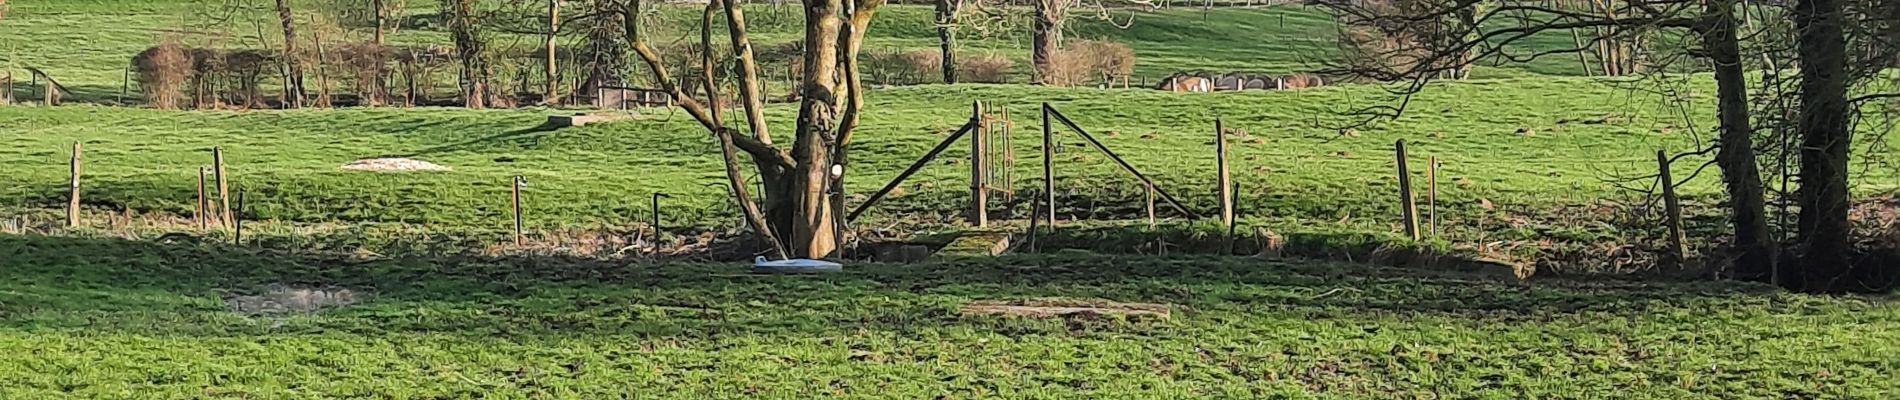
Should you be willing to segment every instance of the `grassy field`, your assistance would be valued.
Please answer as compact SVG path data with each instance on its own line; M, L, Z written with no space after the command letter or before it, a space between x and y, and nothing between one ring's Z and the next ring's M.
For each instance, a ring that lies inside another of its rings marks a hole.
M0 65L25 80L24 66L41 68L75 91L76 99L109 100L117 94L122 78L121 69L133 55L168 36L181 38L187 46L224 47L260 47L257 23L266 28L277 22L267 3L236 3L201 0L134 1L126 0L11 0L12 11L0 26ZM1281 73L1317 71L1337 51L1331 38L1336 29L1331 19L1317 9L1291 5L1253 8L1179 8L1156 11L1116 10L1114 22L1081 15L1075 18L1067 38L1112 40L1130 45L1137 55L1136 75L1152 81L1177 71ZM898 5L883 8L867 39L866 52L935 49L937 45L930 7ZM999 54L1017 61L1015 81L1028 80L1028 17L1016 9L1001 22L966 28L960 39L963 55ZM781 9L761 4L753 5L748 17L754 39L761 47L797 41L803 16L791 7ZM1474 75L1479 78L1550 75L1579 75L1574 57L1550 57L1533 62L1478 68ZM687 39L697 23L698 11L690 7L666 7L651 24L660 45ZM415 22L391 35L391 44L449 44L447 33L434 24ZM491 38L497 51L529 52L540 43L537 36L493 33ZM1568 34L1537 35L1525 43L1525 50L1570 47ZM406 13L415 21L433 20L434 3L407 4ZM324 3L292 1L306 14L300 19L308 23ZM367 30L351 29L342 40L367 41ZM264 29L264 47L282 39L272 30ZM503 15L534 11L494 9Z
M1660 83L1557 77L1561 65L1510 66L1514 77L1441 84L1415 98L1405 118L1347 133L1334 128L1352 121L1346 111L1394 101L1381 87L1346 86L1297 91L1178 95L1146 90L1065 89L994 85L892 87L872 91L848 189L869 194L967 118L967 102L984 99L1012 111L1017 159L1010 188L1032 195L1040 161L1036 105L1053 103L1202 214L1213 211L1211 124L1216 116L1248 134L1231 138L1244 232L1258 226L1286 234L1347 235L1355 242L1390 242L1396 238L1398 214L1392 142L1408 139L1419 180L1426 156L1443 161L1438 213L1448 243L1522 242L1537 247L1566 242L1639 246L1660 236L1647 202L1616 186L1651 173L1654 150L1690 151L1708 140L1710 91L1705 79L1691 77L1678 104L1651 93ZM507 183L512 175L526 176L529 230L622 229L647 220L651 193L668 192L662 222L675 228L717 230L734 226L736 211L725 201L712 141L687 116L651 109L638 121L556 130L541 125L549 110L374 109L176 112L82 105L0 108L0 160L10 171L0 178L0 205L11 214L46 215L64 203L67 152L73 142L87 143L85 204L98 213L140 212L179 215L192 210L196 167L206 164L213 145L228 151L233 182L246 190L256 218L291 224L391 225L439 231L498 231L507 226ZM10 67L36 65L56 74L84 101L113 98L123 61L169 30L203 31L205 3L19 0L0 30L0 54ZM1126 30L1098 21L1077 21L1072 37L1111 37L1135 47L1147 74L1180 69L1291 69L1326 53L1312 32L1329 31L1327 19L1309 8L1290 7L1177 9L1142 15ZM1140 186L1070 133L1061 134L1058 161L1060 212L1066 219L1125 220L1139 213ZM866 227L955 219L967 194L966 147L957 146L868 216ZM872 35L874 47L927 48L933 44L926 7L887 8ZM1693 157L1679 165L1698 235L1714 235L1725 230L1713 208L1719 183L1715 173L1694 174L1703 158ZM1856 191L1885 194L1897 187L1890 143L1869 135ZM450 166L450 173L370 174L336 169L351 160L401 155ZM762 7L752 20L760 43L793 40L796 16ZM964 41L974 49L1022 49L1022 35L998 33ZM422 24L396 33L397 43L443 43L443 34ZM1021 201L997 205L1001 220L1028 214ZM669 7L658 20L682 25L692 10ZM768 111L785 133L793 110L779 104ZM417 4L408 13L424 20L429 6ZM1556 46L1557 38L1539 37L1531 46ZM242 44L248 34L230 31L229 44Z
M1203 214L1213 209L1211 125L1217 115L1249 136L1233 138L1233 162L1245 216L1290 230L1315 224L1390 233L1398 215L1391 143L1409 139L1415 166L1434 155L1444 163L1439 204L1449 226L1490 218L1547 213L1550 207L1593 204L1625 195L1606 181L1618 175L1641 176L1652 170L1654 149L1688 150L1694 138L1658 103L1603 82L1577 79L1525 79L1447 84L1414 100L1414 113L1399 121L1359 130L1353 138L1326 127L1346 123L1342 109L1387 100L1376 87L1334 88L1306 91L1182 96L1143 90L1079 90L989 86L899 88L872 93L849 187L856 193L872 192L967 118L967 101L988 98L1010 108L1016 122L1016 190L1035 191L1040 160L1035 106L1049 101ZM540 128L545 110L369 109L244 112L179 112L84 106L0 108L0 135L15 145L0 151L13 173L0 178L0 201L32 208L52 208L64 203L67 151L75 140L88 146L84 201L103 210L190 212L196 166L208 163L210 146L226 149L233 183L249 190L258 218L307 222L402 222L444 227L505 227L509 175L527 176L530 226L540 228L613 226L646 220L650 192L670 192L664 219L679 225L724 226L736 221L722 193L712 141L685 116L656 110L632 122L555 130ZM1072 134L1063 134L1058 154L1059 193L1064 217L1131 217L1140 206L1140 185ZM945 160L928 167L871 219L953 217L966 197L968 163ZM403 155L449 166L452 172L385 174L340 171L338 166L359 158ZM1707 173L1682 190L1696 202L1714 193L1718 181ZM1881 190L1891 171L1875 170L1862 190ZM770 113L779 123L790 121L790 107L772 107ZM1495 99L1497 105L1474 105L1457 100L1479 96ZM1676 175L1689 177L1695 165L1685 163ZM1495 214L1479 207L1485 201L1503 208ZM967 157L961 145L944 158ZM1012 213L1027 214L1026 206L1012 205Z
M1018 257L917 265L860 265L848 273L818 277L743 276L731 265L650 265L580 260L430 256L366 260L195 244L0 235L0 339L0 398L733 398L748 397L933 398L1238 398L1893 398L1900 390L1890 373L1900 369L1900 309L1887 299L1791 295L1752 285L1544 281L1529 285L1490 281L1482 277L1313 262L1287 263L1238 258ZM1100 299L1174 305L1172 318L1100 316L1047 319L959 315L966 301L1040 298ZM285 287L349 288L356 303L312 313L246 315L228 310L225 300Z
M1692 151L1709 141L1711 88L1702 75L1675 83L1562 77L1575 64L1558 59L1480 70L1478 79L1432 86L1396 121L1346 131L1350 110L1396 100L1378 86L1342 86L1296 91L1197 94L988 85L888 87L871 91L847 184L853 206L965 121L974 99L1011 110L1016 201L998 201L996 218L1020 225L1040 182L1039 104L1053 104L1198 212L1213 212L1213 120L1246 132L1229 138L1244 233L1261 227L1288 237L1289 258L1210 257L1221 228L1165 210L1158 229L1139 222L1141 186L1073 134L1059 129L1056 163L1062 229L1042 237L1043 253L898 264L853 263L847 272L821 276L748 276L739 265L622 253L626 235L649 217L648 195L668 192L661 214L672 240L737 229L711 138L684 114L650 108L635 120L559 130L542 125L551 109L364 108L274 111L166 111L111 106L125 60L169 31L188 31L194 41L246 41L244 22L205 28L216 3L107 0L15 0L0 28L0 68L42 67L75 91L75 106L0 106L0 355L0 398L1023 398L1900 398L1900 308L1891 296L1805 296L1756 285L1621 277L1512 279L1508 274L1406 253L1413 247L1510 255L1557 272L1654 270L1647 252L1662 236L1651 198L1623 187L1650 187L1655 150ZM1115 39L1136 49L1144 77L1180 70L1302 71L1327 54L1328 19L1308 8L1280 7L1142 12L1128 29L1082 20L1070 36ZM853 228L882 234L955 230L968 192L967 146L959 145L929 166ZM187 234L197 175L215 145L226 152L231 183L245 192L252 219L245 246L228 246L229 233ZM1407 140L1417 182L1428 156L1442 161L1436 202L1443 235L1419 244L1400 237L1393 142ZM960 307L978 301L1131 302L1169 305L1171 317L1090 315L1044 318L963 315ZM1714 251L1723 240L1718 174L1691 156L1677 166L1697 251ZM1853 183L1856 194L1890 196L1900 185L1890 136L1863 135ZM870 46L886 50L932 48L927 7L894 6L874 25ZM86 227L53 229L66 198L69 148L84 143ZM520 249L504 246L511 176L524 176L529 240L554 244ZM340 171L345 162L388 155L447 165L443 172L377 173ZM752 24L761 43L792 40L795 20L759 5ZM966 49L1026 58L1023 34L966 37ZM288 293L351 293L320 310L285 310ZM444 43L443 33L419 26L394 36L401 43ZM787 133L794 109L774 104L766 112ZM1549 35L1526 45L1556 48L1570 38ZM661 21L685 21L690 9L665 9ZM1322 259L1444 267L1390 268ZM417 3L408 12L422 20L433 4ZM1652 92L1662 86L1679 92L1676 103ZM577 242L600 251L558 251Z

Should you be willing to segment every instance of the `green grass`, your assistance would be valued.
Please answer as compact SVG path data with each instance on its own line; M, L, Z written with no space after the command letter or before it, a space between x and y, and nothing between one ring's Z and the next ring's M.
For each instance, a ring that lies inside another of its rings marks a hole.
M196 165L207 164L209 147L224 146L234 181L258 192L253 201L263 218L305 221L378 221L457 225L495 225L504 218L508 175L526 175L534 225L624 221L645 215L644 197L655 190L674 193L671 211L706 210L704 214L668 215L703 222L723 218L719 168L712 141L684 115L650 110L644 120L560 130L538 129L546 112L537 110L367 109L250 112L176 112L102 107L0 108L0 129L14 146L0 151L0 161L16 168L0 180L7 202L51 207L63 201L67 149L74 140L88 143L86 201L103 207L188 212ZM1260 142L1233 139L1233 164L1249 215L1308 218L1390 218L1395 189L1390 151L1393 140L1408 139L1415 157L1436 156L1445 162L1443 204L1460 210L1482 198L1508 205L1579 203L1613 192L1598 179L1614 171L1638 175L1651 169L1653 148L1688 149L1688 135L1659 133L1670 121L1654 103L1628 97L1614 86L1586 80L1551 79L1476 82L1446 85L1421 95L1409 117L1343 137L1326 127L1347 122L1336 111L1385 99L1376 88L1333 88L1307 91L1183 96L1143 90L1067 90L999 86L919 87L873 92L860 139L854 147L853 193L871 192L967 118L967 100L988 98L1011 108L1016 127L1017 189L1034 190L1040 162L1036 104L1051 102L1201 212L1214 204L1201 188L1212 186L1211 120L1218 115ZM1139 185L1072 134L1062 133L1057 171L1064 197L1095 198L1132 208ZM967 163L940 162L925 169L887 210L949 209L967 191L956 183L967 178ZM404 154L455 168L445 173L371 174L336 170L351 159ZM774 106L768 112L779 132L789 132L790 107ZM1684 191L1694 196L1711 193L1715 179L1699 179ZM1460 104L1474 95L1495 99L1497 105ZM967 150L956 146L944 158L964 158ZM1513 134L1519 127L1538 131L1533 137Z
M926 398L930 397L1087 398L1267 397L1272 398L1761 398L1890 398L1900 394L1891 374L1900 368L1900 310L1888 299L1791 295L1752 285L1545 281L1528 286L1469 276L1330 264L1199 258L1018 257L919 265L858 265L846 273L816 277L736 276L736 265L642 265L592 261L445 256L358 260L202 245L0 235L0 345L0 398L458 398L769 397ZM1044 319L958 316L957 307L968 301L1052 297L1174 304L1174 318L1088 318ZM259 291L272 284L347 287L365 294L361 303L312 315L246 317L226 310L220 298Z
M185 0L146 2L119 0L15 0L6 21L0 23L0 65L25 81L25 66L42 68L76 92L78 99L101 100L116 97L129 58L166 36L181 37L187 45L215 47L259 47L258 29L262 28L266 47L281 39L271 27L277 22L267 3L237 3ZM1281 73L1319 71L1337 50L1332 38L1337 29L1332 19L1316 8L1290 5L1254 8L1178 8L1156 11L1115 10L1113 22L1092 17L1094 12L1078 13L1070 27L1069 38L1114 40L1129 45L1137 53L1137 76L1151 81L1178 71ZM895 5L883 8L867 37L866 51L902 51L937 48L930 6ZM1006 23L987 29L968 28L959 36L964 55L995 53L1017 60L1015 81L1027 80L1029 36L1026 10L1009 11ZM755 42L765 45L794 42L801 37L802 16L795 7L775 8L762 4L750 7L749 22ZM699 11L691 7L666 7L651 24L658 44L693 39ZM1548 57L1534 62L1478 68L1475 77L1579 74L1574 58ZM449 44L447 34L434 25L416 22L392 35L389 41L400 44ZM525 52L541 43L536 36L491 33L491 49ZM1547 34L1529 38L1525 50L1569 47L1569 35ZM434 3L409 3L406 13L421 21L433 18ZM295 2L305 23L319 13L317 5ZM530 9L495 9L531 21ZM349 40L367 40L367 30L353 29ZM1133 20L1125 29L1116 25ZM584 10L570 10L575 18Z
M1011 108L1016 125L1014 188L1030 195L1040 188L1039 124L1029 110L1049 101L1202 215L1213 213L1211 123L1216 116L1251 136L1234 139L1231 151L1245 233L1258 226L1289 234L1353 234L1396 239L1399 214L1391 148L1394 140L1408 140L1416 179L1423 184L1423 159L1437 156L1442 163L1438 212L1449 242L1646 242L1661 235L1637 196L1612 184L1653 172L1655 148L1687 152L1697 136L1654 95L1631 91L1622 84L1578 78L1477 80L1439 85L1415 98L1406 117L1343 136L1328 128L1350 121L1341 111L1391 99L1377 87L1339 87L1300 91L1178 95L1145 90L1046 89L1011 86L918 86L871 92L847 188L858 197L875 190L967 118L967 100L986 99ZM643 120L558 130L540 129L546 110L375 109L175 112L109 107L0 107L0 161L10 168L0 179L0 203L50 211L65 203L68 149L73 142L87 143L83 199L90 208L183 214L192 210L196 166L208 164L210 147L223 146L232 182L248 191L256 218L297 223L404 223L437 230L498 230L509 226L508 177L524 175L529 230L621 228L648 220L650 193L669 192L662 211L666 225L725 230L739 220L723 193L721 171L712 140L683 114L651 109ZM1127 219L1140 214L1141 185L1071 133L1059 129L1058 191L1063 219ZM955 223L967 196L967 146L955 146L867 216L868 228L895 222ZM1681 187L1700 235L1722 233L1718 174L1710 169ZM1895 189L1891 147L1869 139L1855 191L1878 195ZM450 172L382 174L340 171L337 167L352 160L389 155L409 156L452 167ZM793 109L779 104L767 110L778 132L789 132ZM994 206L1017 219L1029 213L1026 202ZM1704 157L1677 164L1676 177L1690 177ZM1690 86L1691 103L1707 102L1707 87Z
M1350 265L1310 259L1216 258L1179 254L1207 250L1219 227L1175 220L1152 232L1126 221L1139 213L1140 186L1067 131L1060 135L1058 192L1064 218L1119 221L1072 223L1043 239L1048 246L1133 254L1157 237L1177 244L1174 258L1092 256L1071 251L909 265L858 264L845 273L815 277L746 276L739 266L493 252L507 217L509 177L525 175L529 230L621 230L646 219L648 194L667 191L663 218L677 233L731 229L735 222L711 139L685 115L654 109L636 121L554 130L539 127L550 110L372 109L180 112L80 105L0 108L0 217L47 221L65 201L67 151L73 142L86 143L84 194L89 226L60 237L0 234L0 364L0 398L613 398L617 397L1082 398L1892 398L1900 395L1900 310L1890 297L1814 297L1741 284L1548 279L1504 282L1484 274ZM1642 90L1652 83L1537 76L1574 66L1558 60L1480 71L1501 78L1441 84L1416 97L1406 117L1341 136L1342 112L1394 100L1379 87L1355 86L1296 91L1181 95L1145 90L1058 89L984 85L900 87L871 92L847 189L866 195L966 120L969 100L990 100L1013 111L1016 188L1026 195L1039 186L1038 103L1053 104L1200 213L1212 212L1212 119L1250 133L1231 142L1244 233L1258 226L1287 234L1293 253L1364 260L1369 248L1553 245L1552 256L1643 246L1660 237L1651 208L1613 182L1651 172L1656 148L1685 151L1708 139L1710 88L1699 75L1683 89L1686 114ZM17 0L0 29L0 65L44 67L90 103L116 94L120 65L164 30L202 24L200 2ZM1070 37L1111 37L1134 46L1148 76L1180 69L1296 71L1325 49L1309 39L1329 22L1306 8L1276 7L1142 14L1129 30L1084 21ZM192 211L195 172L214 145L227 151L230 175L260 221L246 227L251 247L229 247L184 234L137 242L105 215L127 211L174 216ZM966 146L956 146L865 218L865 229L928 230L956 221L967 191ZM1399 238L1392 144L1407 139L1416 169L1428 155L1443 160L1438 211L1446 236L1420 245ZM1032 319L960 316L956 309L969 301L1074 298L1172 304L1174 317ZM249 316L229 311L223 299L275 286L339 286L360 292L360 303L311 315ZM1685 185L1698 251L1720 244L1719 177L1710 169ZM925 7L890 7L873 30L872 47L932 47ZM1899 188L1890 139L1863 135L1854 192L1879 195ZM381 174L339 171L346 161L394 154L449 165L450 172ZM791 40L790 19L752 12L761 42ZM965 39L970 49L1023 52L1021 35ZM442 33L416 28L397 35L399 43L441 43ZM777 104L767 110L782 138L795 111ZM1687 178L1705 158L1691 157L1673 172ZM1028 212L1021 201L993 207L1019 218ZM1569 38L1548 35L1529 46L1562 46Z
M1406 117L1345 136L1331 128L1349 123L1348 110L1395 101L1379 86L1346 86L1297 91L1179 95L1146 90L1061 89L986 85L896 87L872 91L847 188L858 196L873 191L966 119L967 101L988 100L1014 111L1017 189L1031 195L1039 186L1038 103L1051 102L1203 215L1213 212L1211 122L1216 116L1252 136L1234 139L1233 158L1245 233L1255 227L1364 245L1398 241L1396 182L1390 150L1394 140L1408 139L1417 175L1428 156L1444 161L1438 213L1453 246L1506 241L1540 247L1570 243L1574 252L1592 251L1585 244L1645 243L1661 236L1652 209L1612 183L1653 172L1653 150L1689 151L1709 139L1711 88L1703 77L1691 75L1678 110L1651 92L1658 83L1536 76L1539 64L1527 64L1515 77L1440 84L1413 99ZM230 173L260 219L293 224L401 224L429 231L497 231L509 226L507 184L511 175L527 176L528 229L622 229L647 220L653 192L671 193L662 211L665 224L687 230L727 230L739 219L723 193L713 142L683 114L649 109L644 120L564 130L539 127L548 110L373 109L173 112L115 107L0 107L0 160L10 171L0 178L0 202L10 214L44 214L65 202L66 151L74 141L88 144L83 200L95 211L190 212L195 167L208 163L208 148L221 145L231 157ZM122 59L150 44L158 31L203 23L196 3L25 0L0 27L0 41L11 64L43 66L91 101L112 97ZM1288 68L1322 52L1309 39L1329 22L1308 8L1274 7L1261 9L1174 10L1140 16L1127 30L1080 20L1071 37L1116 37L1136 48L1149 72L1177 69ZM1065 131L1058 162L1060 213L1071 219L1125 219L1139 214L1140 185ZM957 219L967 188L966 149L957 145L867 217L867 228L908 221L932 225ZM930 47L933 41L926 7L886 8L871 40L875 46ZM1885 193L1897 187L1891 142L1868 134L1855 184L1857 193ZM1698 237L1725 232L1718 207L1718 175L1708 170L1683 186ZM452 173L372 174L338 171L337 166L358 159L393 155L410 156L452 167ZM760 7L751 19L761 43L794 39L797 16ZM1021 35L1005 33L964 41L974 47L1021 49ZM442 33L415 26L394 36L399 43L441 43ZM791 108L776 104L767 110L781 136L790 132ZM659 20L681 24L692 10L668 7ZM995 205L1011 218L1027 215L1027 204ZM1688 178L1704 158L1691 157L1674 172ZM1539 36L1539 47L1568 38Z

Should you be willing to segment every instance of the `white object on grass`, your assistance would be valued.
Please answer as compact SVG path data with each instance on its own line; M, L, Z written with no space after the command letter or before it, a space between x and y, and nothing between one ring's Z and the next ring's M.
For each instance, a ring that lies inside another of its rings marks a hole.
M842 271L843 265L838 263L818 260L804 259L769 260L763 256L757 256L753 267L755 271L766 272L831 272Z

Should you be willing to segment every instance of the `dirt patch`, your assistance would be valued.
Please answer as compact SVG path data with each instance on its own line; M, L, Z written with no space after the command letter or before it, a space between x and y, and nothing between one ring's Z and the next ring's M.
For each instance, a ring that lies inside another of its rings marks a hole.
M249 315L267 315L310 314L325 310L352 305L359 301L361 294L350 289L342 288L317 288L280 285L272 284L260 293L253 295L242 295L228 296L225 300L226 305L233 311Z
M375 158L355 161L342 165L340 169L352 171L388 172L444 171L449 171L450 168L425 161L403 158Z
M1120 303L1101 300L1071 299L1033 299L1010 301L974 301L966 304L960 308L960 313L965 316L986 315L1008 315L1038 318L1073 317L1082 317L1106 315L1145 316L1165 319L1171 317L1171 306L1164 304L1140 303Z

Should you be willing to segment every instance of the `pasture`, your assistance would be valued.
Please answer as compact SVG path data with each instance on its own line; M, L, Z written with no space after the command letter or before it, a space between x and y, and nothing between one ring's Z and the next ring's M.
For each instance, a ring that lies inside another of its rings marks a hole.
M1013 84L877 85L869 92L845 185L852 208L970 119L971 102L985 102L1009 123L1011 160L988 208L1000 231L1023 232L1042 189L1041 105L1054 107L1202 216L1216 211L1214 120L1224 122L1240 218L1232 229L1158 205L1158 222L1147 222L1142 185L1069 129L1053 128L1057 225L1041 228L1039 245L998 257L935 257L916 263L876 262L876 251L898 244L936 248L965 231L970 185L969 144L955 144L846 229L856 238L846 272L813 276L754 276L737 262L756 253L726 188L716 140L676 108L642 108L628 120L577 127L547 125L547 116L580 111L557 107L476 110L442 107L174 111L141 107L137 87L120 96L128 59L167 36L204 46L252 46L263 30L209 23L212 15L260 13L268 4L121 0L13 0L0 28L0 68L25 81L24 67L43 69L72 90L64 106L0 105L0 355L0 398L741 398L1892 398L1900 395L1900 311L1890 295L1812 296L1756 284L1683 279L1702 271L1657 264L1666 236L1656 185L1656 152L1692 153L1713 141L1713 83L1702 73L1584 78L1566 57L1478 67L1470 80L1436 83L1408 101L1404 116L1363 126L1351 111L1400 100L1376 83L1275 91L1171 93L1150 88L1030 87L1024 14L960 38L965 54L999 54L1015 60ZM1112 10L1113 20L1077 19L1068 35L1126 43L1139 57L1134 74L1149 83L1180 70L1284 74L1314 71L1332 52L1333 19L1314 8L1279 6ZM1727 225L1719 174L1700 153L1672 164L1697 260L1719 263ZM194 225L198 179L214 148L222 150L230 185L244 193L244 234ZM891 5L874 22L865 50L891 53L935 48L929 6ZM1893 137L1858 135L1852 192L1877 204L1900 188ZM984 304L1160 304L1166 316L1077 313L1052 317L971 315L966 306ZM1403 234L1394 142L1405 140L1414 184L1434 183L1435 197L1418 199L1434 230L1416 242ZM776 45L800 38L799 8L758 4L751 12L754 41ZM413 46L450 43L430 3L417 3L390 41ZM443 171L369 172L343 169L348 162L399 156L442 165ZM64 227L73 144L84 144L80 226ZM686 41L698 9L678 5L656 13L662 36ZM526 244L513 245L510 184L521 176ZM772 103L764 110L776 132L790 132L796 104ZM1571 36L1540 34L1525 51L1569 47ZM494 41L532 50L536 35L496 32ZM1284 240L1285 254L1263 252L1268 235ZM35 100L32 89L15 83L14 98ZM1771 169L1770 190L1787 189Z

